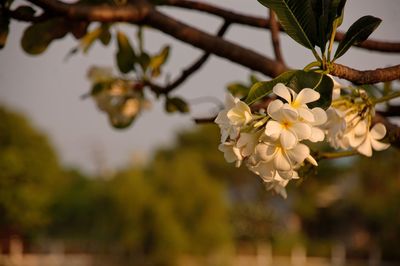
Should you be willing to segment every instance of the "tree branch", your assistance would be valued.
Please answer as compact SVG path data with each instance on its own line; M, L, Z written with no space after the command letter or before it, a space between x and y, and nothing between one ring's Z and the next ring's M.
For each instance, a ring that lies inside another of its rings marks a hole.
M201 49L205 51L230 60L231 61L239 64L272 77L276 77L287 69L283 64L262 55L256 52L238 45L226 40L216 37L180 22L156 10L151 10L146 18L145 23L177 39Z
M391 67L385 68L380 68L373 70L368 70L362 71L358 70L339 64L333 64L331 69L330 74L350 81L357 84L372 84L381 82L392 81L400 78L400 65L396 65Z
M165 5L196 10L208 13L213 15L218 16L229 22L260 28L271 28L271 23L270 19L266 19L249 15L245 15L232 11L209 4L188 0L164 0L160 5ZM355 46L365 49L383 52L394 53L400 53L400 42L392 42L373 40L367 40ZM344 37L344 33L338 32L335 37L335 41L341 41ZM281 32L282 31L282 27L280 27Z
M184 82L194 73L202 67L202 66L207 60L210 57L211 53L207 52L206 52L199 58L190 66L184 70L183 70L181 74L176 80L169 84L163 89L164 93L167 93L171 91L179 86ZM228 22L224 22L224 23L219 30L216 36L218 37L222 37L226 32L229 27L230 23Z
M48 12L61 15L67 18L74 20L99 21L100 22L117 22L115 21L123 22L140 23L147 15L152 7L149 5L143 4L127 5L121 6L99 5L95 6L91 5L73 4L68 4L55 0L27 0L30 2L44 9L46 13Z

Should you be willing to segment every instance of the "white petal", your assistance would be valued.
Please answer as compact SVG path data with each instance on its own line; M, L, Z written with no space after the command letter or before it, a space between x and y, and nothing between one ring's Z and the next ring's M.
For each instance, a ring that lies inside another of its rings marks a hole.
M386 134L386 128L382 123L378 123L374 125L370 132L371 135L373 139L379 140L383 138Z
M289 149L293 147L298 143L298 139L296 135L292 132L288 130L282 130L281 134L280 135L280 142L283 148L285 149Z
M296 98L294 102L294 104L301 105L316 101L317 100L320 98L320 94L316 91L308 88L304 88L306 89L301 90Z
M311 128L308 124L299 122L300 123L295 123L291 125L290 130L295 133L299 140L308 139L311 135Z
M316 160L310 155L305 159L313 165L316 166L318 166L318 164Z
M258 144L255 149L256 154L260 157L260 159L264 161L264 162L268 162L272 160L275 156L277 150L275 146L265 144L261 143L262 144Z
M273 179L275 172L274 168L272 163L267 163L261 162L260 164L255 167L253 167L254 172L260 176L263 180L265 182L271 182Z
M357 151L362 154L366 156L371 157L372 155L372 149L370 139L368 136L363 143L359 146L357 147Z
M378 142L380 141L371 138L371 146L372 146L374 150L381 151L386 149L390 147L390 144L386 143Z
M277 152L273 162L276 169L282 171L288 171L292 169L292 167L289 161L289 160L285 154L281 150Z
M284 84L280 83L277 83L273 88L273 92L278 96L284 99L289 103L291 103L292 99L291 100L291 95L289 90Z
M297 145L292 149L287 151L287 153L290 159L298 164L302 163L309 155L310 153L309 147L305 145L300 143Z
M280 135L283 129L280 123L272 120L268 122L265 127L265 135L266 135L274 139L277 139Z
M317 107L315 108L314 108L310 111L313 113L315 122L314 123L313 125L320 125L324 124L327 120L327 115L325 111L321 108Z
M288 121L296 121L298 117L298 114L295 109L294 109L289 105L285 104L280 111L275 112L278 113L279 113L283 116L282 117L279 121L285 120Z
M319 128L315 127L312 127L311 130L311 135L308 139L312 142L319 142L324 140L325 138L325 136L324 131Z
M225 97L225 105L226 109L231 109L235 105L238 100L238 99L233 97L231 94L227 93Z
M276 120L278 120L275 116L274 118L274 114L282 108L283 104L283 102L279 100L275 100L270 103L269 104L267 108L267 112L269 116Z
M311 110L307 108L301 107L297 109L299 116L303 119L308 122L313 123L315 122L315 117Z

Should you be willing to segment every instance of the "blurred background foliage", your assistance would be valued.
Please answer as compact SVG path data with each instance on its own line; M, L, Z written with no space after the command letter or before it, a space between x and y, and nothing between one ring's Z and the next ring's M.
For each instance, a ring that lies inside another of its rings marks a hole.
M0 117L0 234L3 244L14 235L22 237L28 250L39 250L43 241L61 241L66 252L92 252L119 256L125 263L129 261L144 265L173 265L181 254L189 254L200 257L219 252L254 252L262 243L270 243L274 253L286 255L298 244L304 245L310 255L329 256L331 247L339 243L345 246L349 257L365 258L374 247L381 250L383 259L399 261L400 257L395 244L400 237L400 167L398 163L399 150L393 149L376 154L373 159L357 157L331 161L321 161L318 170L310 169L306 178L289 187L287 201L266 191L261 181L243 167L238 169L226 163L222 155L217 149L219 138L218 128L213 125L199 127L178 134L175 143L169 147L159 148L146 164L135 163L106 176L86 176L77 169L64 169L58 162L56 154L45 136L34 129L26 118L1 107Z

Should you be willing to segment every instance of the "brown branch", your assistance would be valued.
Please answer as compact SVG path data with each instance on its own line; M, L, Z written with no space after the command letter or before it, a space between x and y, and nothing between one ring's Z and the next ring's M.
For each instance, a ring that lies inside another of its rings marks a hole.
M281 50L279 36L279 24L276 18L276 16L274 12L270 9L269 15L270 19L270 27L272 43L276 60L281 63L284 64L284 61Z
M165 87L163 91L165 93L167 93L173 90L179 86L184 82L194 73L199 70L208 59L210 57L211 53L207 52L200 57L191 65L189 67L182 71L181 75L174 81ZM226 32L229 27L230 23L228 22L224 22L224 23L219 30L216 36L218 37L222 37Z
M396 117L400 116L400 106L398 105L392 106L394 105L389 105L386 109L385 111L377 111L381 116L390 117Z
M400 65L396 65L391 67L385 68L380 68L373 70L368 70L362 71L358 70L339 64L333 64L330 73L331 74L340 78L342 78L357 84L372 84L381 82L392 81L400 78Z
M123 22L140 23L146 16L151 8L151 6L144 4L127 5L121 6L100 5L96 6L90 5L72 4L68 4L55 0L27 0L30 2L42 8L47 12L58 14L70 19L75 20L97 21L102 22Z
M146 18L145 23L177 39L201 49L205 51L227 59L256 71L258 71L268 76L275 77L288 69L283 64L273 60L249 49L245 48L226 40L216 37L180 22L156 10L151 10Z
M249 15L244 15L239 13L215 6L211 4L203 3L187 0L165 0L160 4L195 10L205 12L213 15L218 16L229 22L260 28L271 28L271 20ZM355 46L365 49L383 52L392 53L400 53L400 42L392 42L373 40L367 40ZM335 37L335 41L341 41L344 37L344 33L338 32ZM283 31L282 26L279 30Z

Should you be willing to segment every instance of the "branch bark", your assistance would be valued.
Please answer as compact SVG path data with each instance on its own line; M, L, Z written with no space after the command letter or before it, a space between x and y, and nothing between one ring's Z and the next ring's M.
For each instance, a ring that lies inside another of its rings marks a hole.
M373 70L368 70L362 71L358 70L339 64L333 64L330 74L350 81L357 84L372 84L381 82L392 81L400 78L400 65L396 65L391 67L385 68L380 68Z
M176 20L154 9L149 12L149 13L145 20L145 23L177 39L201 49L205 51L227 59L256 71L258 71L268 76L275 77L287 70L287 69L283 64L262 55L256 52L233 43L218 37L213 36Z

